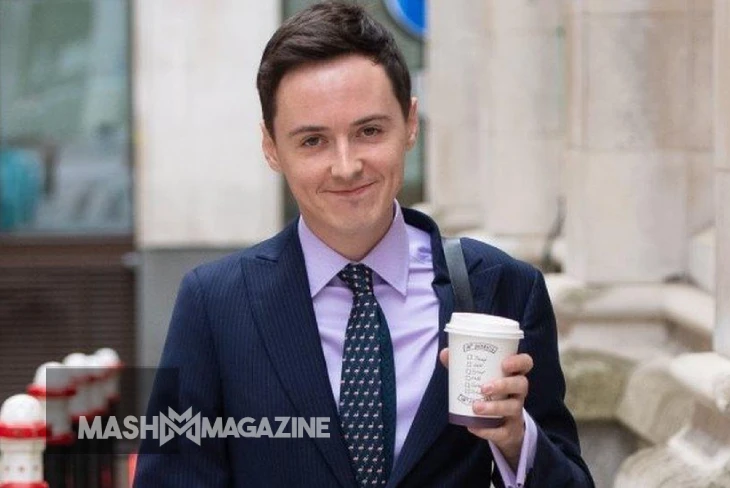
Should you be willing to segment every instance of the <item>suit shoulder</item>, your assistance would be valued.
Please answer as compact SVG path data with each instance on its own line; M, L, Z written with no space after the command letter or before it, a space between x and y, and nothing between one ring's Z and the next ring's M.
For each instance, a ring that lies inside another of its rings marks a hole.
M512 318L521 322L525 315L531 297L537 296L535 291L545 287L542 274L537 268L530 264L515 258L494 246L472 239L462 239L462 245L467 263L475 267L472 277L472 286L475 294L481 287L488 286L480 277L499 277L491 286L494 286L492 308L490 313ZM493 268L499 268L496 274L485 272Z
M507 253L487 243L471 238L462 238L462 246L464 250L465 258L469 261L473 262L480 259L484 261L487 267L501 265L502 269L502 279L506 279L514 282L525 282L531 285L538 276L542 274L536 267L524 261L514 258Z
M233 273L240 268L240 261L247 253L249 249L243 249L212 260L201 263L190 270L185 274L188 279L192 274L200 283L205 283Z
M260 258L267 259L274 259L278 254L283 246L288 244L290 234L285 231L275 236L249 247L201 264L195 267L186 274L186 280L194 278L205 288L216 283L228 283L232 280L239 280L242 275L242 262L247 260Z

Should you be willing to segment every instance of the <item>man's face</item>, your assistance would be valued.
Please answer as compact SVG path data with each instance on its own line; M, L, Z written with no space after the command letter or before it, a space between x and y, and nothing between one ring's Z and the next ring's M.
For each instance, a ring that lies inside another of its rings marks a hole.
M276 94L276 112L273 123L274 138L264 129L263 149L269 165L284 175L308 226L316 235L329 244L359 239L378 239L384 235L392 221L394 199L402 186L405 154L415 143L418 126L415 99L411 105L409 117L405 120L385 70L364 56L350 55L323 62L304 65L286 74L281 81Z

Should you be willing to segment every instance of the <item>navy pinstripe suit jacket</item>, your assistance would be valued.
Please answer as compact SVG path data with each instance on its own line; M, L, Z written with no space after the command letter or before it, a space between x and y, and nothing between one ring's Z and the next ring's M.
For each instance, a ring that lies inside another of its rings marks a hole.
M290 417L329 417L330 438L247 438L203 439L200 447L187 439L179 439L176 453L146 455L156 441L144 441L137 466L135 487L276 487L283 486L355 487L355 479L340 431L337 410L328 378L295 223L274 237L258 245L189 272L181 283L160 366L179 369L178 385L158 379L154 384L147 415L154 415L174 404L178 413L190 407L209 417L261 418ZM535 464L529 478L531 487L593 487L588 470L580 455L575 423L563 402L565 385L558 359L555 320L542 275L535 269L486 244L464 238L463 246L477 311L509 317L521 322L525 335L519 349L532 355L535 365L529 376L530 388L525 407L537 423L539 432ZM502 485L487 442L473 436L464 428L447 424L447 371L438 363L391 476L388 487L458 487ZM433 287L440 301L440 325L442 329L452 313L454 301L438 229L431 219L413 210L403 209L406 222L431 233L435 276ZM442 330L439 339L442 347L447 344Z

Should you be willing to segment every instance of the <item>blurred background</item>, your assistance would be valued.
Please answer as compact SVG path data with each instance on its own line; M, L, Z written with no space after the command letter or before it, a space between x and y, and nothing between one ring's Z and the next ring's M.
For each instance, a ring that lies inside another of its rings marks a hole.
M730 487L730 52L730 0L362 0L371 13L393 31L412 71L422 126L419 144L408 156L401 202L432 214L446 234L477 237L539 267L545 272L558 319L568 403L579 423L583 449L599 487ZM280 22L313 0L0 0L0 400L25 389L39 363L112 346L127 365L156 366L180 278L192 266L247 246L274 234L297 214L283 181L266 166L260 148L260 109L254 82L263 46Z

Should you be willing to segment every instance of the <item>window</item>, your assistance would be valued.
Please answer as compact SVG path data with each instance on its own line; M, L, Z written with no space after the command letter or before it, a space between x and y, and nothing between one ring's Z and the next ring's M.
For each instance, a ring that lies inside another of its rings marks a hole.
M0 233L40 235L55 234L130 234L132 227L132 179L130 141L129 36L129 0L0 0Z

